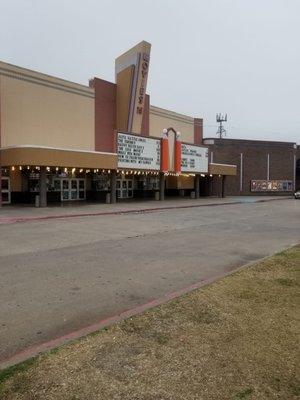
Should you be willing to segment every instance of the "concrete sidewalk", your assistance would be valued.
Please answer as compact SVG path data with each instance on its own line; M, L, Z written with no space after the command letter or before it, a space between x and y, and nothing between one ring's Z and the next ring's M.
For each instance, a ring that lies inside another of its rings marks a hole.
M68 218L103 215L123 214L141 212L150 212L168 209L189 208L205 206L214 206L234 204L251 203L289 199L291 196L235 196L233 197L219 198L213 197L196 199L184 198L178 198L168 199L162 202L153 200L141 200L124 202L115 204L93 203L85 203L81 204L75 203L63 203L60 205L51 206L44 208L36 208L30 205L3 206L0 210L0 224L9 224L19 222L26 222L45 219Z

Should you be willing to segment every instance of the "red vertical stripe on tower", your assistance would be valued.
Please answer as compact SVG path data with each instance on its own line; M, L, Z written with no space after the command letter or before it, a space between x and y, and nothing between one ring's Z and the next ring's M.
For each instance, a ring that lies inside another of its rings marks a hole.
M168 172L169 168L169 143L168 138L165 134L164 136L161 140L161 171L164 172Z
M175 144L175 171L176 173L180 173L181 172L181 168L182 152L182 146L181 141L177 138L176 137Z

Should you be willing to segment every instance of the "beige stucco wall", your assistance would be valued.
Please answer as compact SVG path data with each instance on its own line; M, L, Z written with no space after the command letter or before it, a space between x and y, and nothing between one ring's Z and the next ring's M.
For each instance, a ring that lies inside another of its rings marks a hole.
M87 87L62 80L0 62L1 127L1 146L8 146L31 145L94 151L95 147L94 120L94 95L93 90Z
M161 137L162 131L165 128L173 128L181 133L181 141L189 143L194 143L194 119L191 117L176 113L171 111L156 107L150 105L149 124L149 132L150 136Z

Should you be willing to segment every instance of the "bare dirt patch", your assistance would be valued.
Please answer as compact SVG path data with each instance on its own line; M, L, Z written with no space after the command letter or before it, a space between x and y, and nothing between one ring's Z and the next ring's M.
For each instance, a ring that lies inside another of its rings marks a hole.
M182 297L75 342L12 369L0 372L0 398L5 400L18 399L23 400L44 399L83 400L88 399L115 400L172 400L253 399L257 400L276 399L300 399L299 352L299 329L300 245Z

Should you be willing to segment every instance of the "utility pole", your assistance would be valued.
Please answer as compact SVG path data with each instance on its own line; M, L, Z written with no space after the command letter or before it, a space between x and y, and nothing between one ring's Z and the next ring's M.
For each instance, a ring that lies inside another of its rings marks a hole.
M222 139L224 135L225 137L226 135L226 131L224 127L223 126L223 122L227 122L227 114L223 115L220 114L216 114L216 121L219 125L217 133L218 136L219 134L219 138Z

